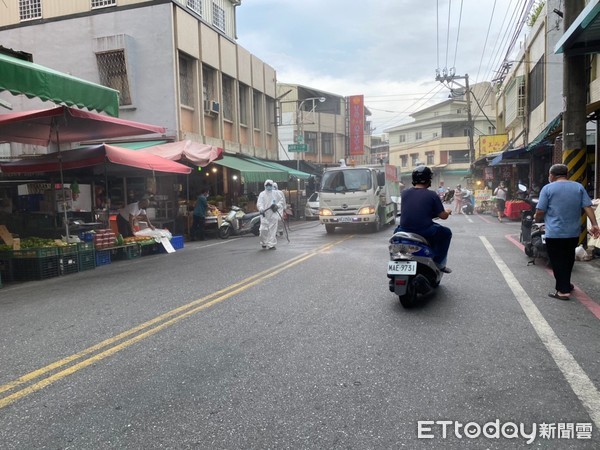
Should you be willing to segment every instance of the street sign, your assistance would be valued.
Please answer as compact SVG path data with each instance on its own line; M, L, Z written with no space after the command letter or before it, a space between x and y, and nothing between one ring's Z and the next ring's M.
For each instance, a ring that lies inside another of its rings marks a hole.
M289 144L288 147L288 151L291 152L307 152L308 150L308 144Z
M302 135L298 135L296 139L296 143L301 144L305 143L304 142L304 137Z

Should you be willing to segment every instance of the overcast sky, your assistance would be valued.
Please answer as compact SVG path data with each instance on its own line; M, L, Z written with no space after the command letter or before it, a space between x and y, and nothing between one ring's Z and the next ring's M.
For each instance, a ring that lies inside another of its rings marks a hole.
M344 96L364 94L366 106L371 110L374 134L381 134L386 129L410 120L409 114L446 99L449 91L435 80L436 70L455 67L457 75L468 74L470 83L491 80L506 54L520 18L526 17L533 0L453 0L333 0L243 0L237 11L238 43L276 70L279 82L299 84Z

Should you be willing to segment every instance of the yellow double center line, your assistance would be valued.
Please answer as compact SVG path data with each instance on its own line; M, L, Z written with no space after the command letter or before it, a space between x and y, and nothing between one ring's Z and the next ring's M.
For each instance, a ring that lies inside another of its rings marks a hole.
M161 315L140 325L67 357L24 375L15 380L0 386L0 409L26 396L41 390L49 385L110 356L176 323L181 320L210 307L258 284L318 254L326 251L353 237L349 236L343 239L320 247L314 250L300 255L213 293Z

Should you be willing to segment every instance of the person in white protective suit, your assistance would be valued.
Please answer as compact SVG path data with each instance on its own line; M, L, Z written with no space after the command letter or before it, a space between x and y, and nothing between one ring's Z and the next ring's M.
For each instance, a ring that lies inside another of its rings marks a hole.
M260 193L257 202L257 209L261 214L260 235L259 235L262 248L275 249L277 242L277 227L279 218L278 211L282 210L284 206L280 197L273 188L273 181L269 179L264 182L265 189Z
M284 228L284 223L283 218L286 205L286 200L284 192L279 190L276 182L273 182L273 190L280 199L284 207L278 211L277 216L278 218L277 233L279 236L283 236Z

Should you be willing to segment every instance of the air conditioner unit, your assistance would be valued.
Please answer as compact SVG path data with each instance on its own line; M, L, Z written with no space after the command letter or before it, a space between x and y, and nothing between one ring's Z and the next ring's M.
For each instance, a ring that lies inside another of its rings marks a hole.
M205 111L211 113L218 114L220 110L220 106L219 102L212 100L206 100L205 103Z

